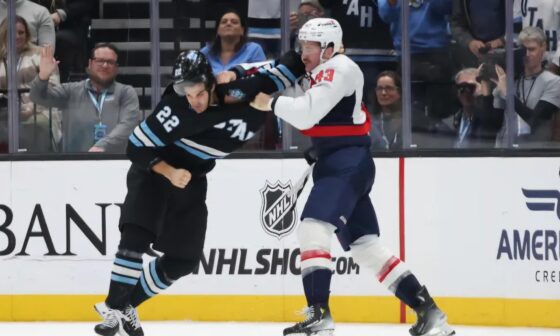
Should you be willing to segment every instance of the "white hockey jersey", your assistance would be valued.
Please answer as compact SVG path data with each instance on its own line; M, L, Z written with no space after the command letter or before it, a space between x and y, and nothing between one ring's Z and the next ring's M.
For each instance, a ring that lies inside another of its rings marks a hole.
M304 95L296 97L283 96L275 98L272 102L272 108L275 114L298 129L305 135L310 136L314 145L318 150L346 145L370 145L369 133L371 124L369 115L362 102L362 96L364 80L362 71L352 60L343 54L339 54L317 67L299 82Z

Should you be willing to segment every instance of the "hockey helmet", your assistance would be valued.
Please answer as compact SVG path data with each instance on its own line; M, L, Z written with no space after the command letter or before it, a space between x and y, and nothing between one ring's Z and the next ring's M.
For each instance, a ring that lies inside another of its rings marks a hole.
M174 90L178 95L183 96L185 95L184 88L199 83L204 83L206 89L210 91L215 82L215 79L210 65L205 55L199 51L195 50L188 50L180 53L173 67L172 77Z
M298 37L299 41L308 41L319 42L322 50L321 55L321 59L326 48L332 46L335 53L340 51L343 46L342 41L343 33L339 22L331 18L315 18L306 22L299 31Z

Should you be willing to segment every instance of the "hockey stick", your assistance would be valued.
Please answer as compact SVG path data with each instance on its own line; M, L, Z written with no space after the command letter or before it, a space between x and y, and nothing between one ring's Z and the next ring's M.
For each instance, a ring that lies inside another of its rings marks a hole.
M289 198L294 200L288 211L291 211L296 206L297 202L297 201L305 186L312 172L315 165L315 163L312 163L304 172L303 174L294 185L290 190L288 194Z

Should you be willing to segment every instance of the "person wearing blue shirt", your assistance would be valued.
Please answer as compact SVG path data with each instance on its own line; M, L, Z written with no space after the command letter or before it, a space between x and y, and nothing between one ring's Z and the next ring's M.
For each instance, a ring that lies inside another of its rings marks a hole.
M236 65L243 63L251 63L260 62L266 60L265 54L262 48L259 44L252 42L247 42L246 27L239 14L233 10L229 10L223 14L218 22L216 34L214 40L200 51L206 55L211 65L214 74L228 70Z
M452 8L452 0L416 0L409 2L410 9L409 14L409 35L412 54L423 53L430 50L436 49L447 48L449 43L448 24L446 17L451 14ZM401 0L378 0L378 11L381 19L390 25L390 30L395 48L399 51L401 48Z

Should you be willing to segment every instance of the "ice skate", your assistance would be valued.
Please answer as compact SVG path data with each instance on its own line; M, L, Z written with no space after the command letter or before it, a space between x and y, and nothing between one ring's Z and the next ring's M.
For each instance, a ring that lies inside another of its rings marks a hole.
M98 314L102 317L103 321L94 327L96 334L103 336L112 336L116 335L119 330L120 326L119 321L120 321L119 312L115 310L108 308L104 302L95 305L94 308Z
M140 324L139 318L135 308L130 305L120 312L120 324L121 326L118 333L122 336L144 336L143 330Z
M296 323L294 326L284 329L283 335L303 335L308 336L312 335L317 336L330 336L334 335L334 322L331 316L329 308L324 308L319 305L314 305L306 308L303 313L306 318L304 321Z
M115 336L117 333L121 336L143 336L144 334L135 308L130 305L123 310L110 309L104 302L95 305L94 307L97 313L103 318L103 322L95 326L95 331L98 335L107 336Z
M411 327L409 331L412 336L448 336L455 335L455 331L453 329L447 322L447 316L438 308L433 300L428 293L426 288L422 287L418 294L418 298L424 302L417 310L417 322Z

